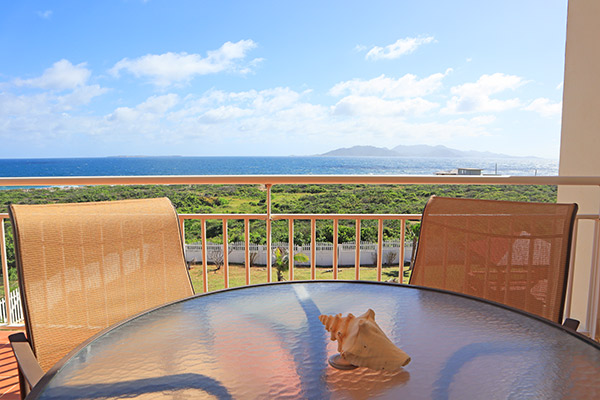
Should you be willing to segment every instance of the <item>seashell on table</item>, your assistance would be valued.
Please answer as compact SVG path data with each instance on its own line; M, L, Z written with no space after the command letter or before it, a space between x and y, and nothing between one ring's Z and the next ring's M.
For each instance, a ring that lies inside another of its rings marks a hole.
M330 365L340 369L352 369L358 367L364 367L376 370L387 370L392 371L397 370L408 364L411 359L405 352L393 344L375 321L375 313L371 308L365 313L357 317L350 313L344 318L341 314L333 315L320 315L319 319L324 325L326 330L331 333L331 341L338 341L338 350L339 354L330 358Z

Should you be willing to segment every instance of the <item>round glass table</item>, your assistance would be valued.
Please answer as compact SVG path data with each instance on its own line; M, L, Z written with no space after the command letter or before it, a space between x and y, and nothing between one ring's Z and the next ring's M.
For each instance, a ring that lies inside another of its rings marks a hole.
M444 291L394 284L347 281L311 281L257 285L199 295L149 311L112 327L80 346L45 375L28 398L49 399L167 398L262 399L287 398L325 399L403 398L408 399L600 398L600 346L553 323L499 305ZM354 313L357 317L369 308L374 310L377 323L392 341L413 359L408 365L396 372L374 371L368 369L336 370L329 365L328 358L337 352L337 346L318 318L320 314Z

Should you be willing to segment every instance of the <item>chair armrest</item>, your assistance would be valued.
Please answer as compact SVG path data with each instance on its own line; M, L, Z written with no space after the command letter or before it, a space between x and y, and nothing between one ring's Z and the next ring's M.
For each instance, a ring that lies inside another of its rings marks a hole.
M574 332L576 332L578 327L580 323L580 321L574 319L568 318L567 317L563 323L563 327L564 327Z
M16 359L20 372L31 389L42 377L45 374L36 359L31 347L23 332L10 335L8 337Z

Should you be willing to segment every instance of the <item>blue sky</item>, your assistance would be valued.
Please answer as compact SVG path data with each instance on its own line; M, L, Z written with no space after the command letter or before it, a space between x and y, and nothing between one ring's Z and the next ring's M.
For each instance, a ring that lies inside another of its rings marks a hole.
M461 149L558 158L567 8L566 0L516 0L326 1L199 1L159 0L47 1L0 2L0 158L109 156L116 155L257 155L309 155L355 145L393 146L417 144L442 145Z

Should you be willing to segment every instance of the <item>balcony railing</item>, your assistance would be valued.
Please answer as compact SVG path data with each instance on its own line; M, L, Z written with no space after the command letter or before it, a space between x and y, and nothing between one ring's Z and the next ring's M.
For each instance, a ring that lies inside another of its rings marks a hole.
M229 287L228 232L228 221L237 220L244 222L245 284L251 284L250 271L250 250L249 225L251 220L263 220L266 225L266 248L272 249L272 222L277 221L287 221L290 253L288 279L294 280L293 241L295 224L299 221L309 221L311 226L310 255L310 279L316 279L316 220L328 220L333 222L332 265L333 279L338 279L338 227L340 221L354 221L356 228L354 279L360 279L360 264L361 221L377 220L377 237L376 280L382 281L383 253L383 233L384 221L400 220L402 225L400 243L405 243L405 222L419 220L421 215L415 214L272 214L271 188L275 184L366 184L373 185L386 184L413 185L418 184L445 185L558 185L600 187L600 177L507 176L366 176L272 175L268 176L246 175L227 176L128 176L106 177L50 177L0 178L0 186L36 186L123 185L173 185L186 184L203 185L226 184L253 184L262 185L267 189L266 213L250 214L179 214L181 228L184 239L186 221L199 220L201 225L203 291L208 291L206 220L222 220L223 244L223 287ZM577 240L589 240L593 249L589 279L589 291L586 310L582 313L580 309L577 314L587 316L580 330L595 338L600 296L600 214L578 214L576 221L573 246L575 250ZM16 324L14 306L11 319L10 305L16 301L10 297L5 235L3 222L1 232L1 253L4 282L6 324ZM577 238L577 225L584 219L594 222L594 234L592 238ZM572 315L573 282L574 268L570 268L565 313L566 318ZM400 245L398 261L398 278L402 279L404 262L404 246ZM268 251L266 255L266 266L273 266L273 251ZM266 282L273 281L272 268L266 268ZM571 251L571 265L575 265L576 251ZM8 214L0 214L3 221L8 218Z

